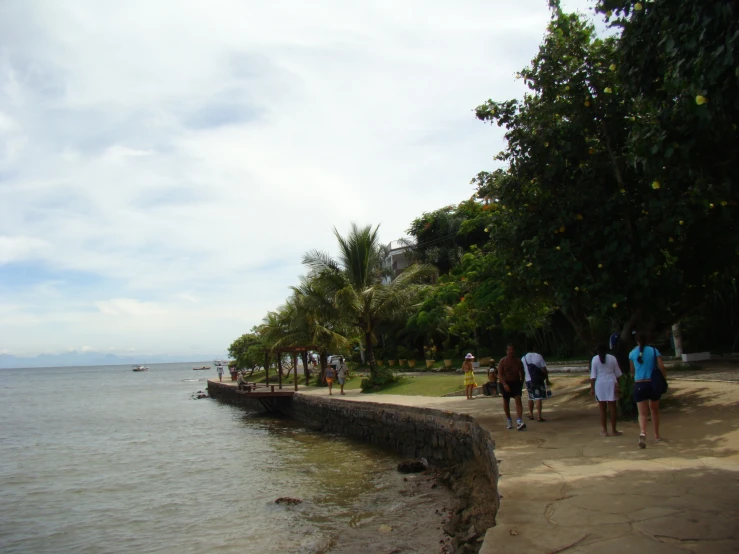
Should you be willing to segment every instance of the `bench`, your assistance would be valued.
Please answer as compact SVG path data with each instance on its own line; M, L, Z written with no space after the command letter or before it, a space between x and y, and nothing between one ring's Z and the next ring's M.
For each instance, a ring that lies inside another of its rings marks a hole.
M279 384L270 384L268 385L264 383L256 383L248 382L246 383L238 385L238 389L248 392L256 391L256 389L260 387L269 388L271 393L275 393L275 387L279 387Z

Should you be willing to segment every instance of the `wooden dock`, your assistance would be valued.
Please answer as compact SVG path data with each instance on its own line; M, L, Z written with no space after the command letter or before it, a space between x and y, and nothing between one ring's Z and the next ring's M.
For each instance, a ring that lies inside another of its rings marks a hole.
M279 407L284 398L290 398L294 396L295 392L294 390L283 389L281 384L250 383L251 388L248 390L235 390L234 393L257 400L262 407L268 412L273 413L281 413Z

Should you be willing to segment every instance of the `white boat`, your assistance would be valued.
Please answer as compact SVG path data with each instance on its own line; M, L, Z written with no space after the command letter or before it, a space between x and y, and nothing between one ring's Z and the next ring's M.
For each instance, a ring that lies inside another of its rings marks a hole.
M138 366L133 366L133 367L132 371L137 372L141 372L150 370L149 369L149 368L142 365L136 365Z

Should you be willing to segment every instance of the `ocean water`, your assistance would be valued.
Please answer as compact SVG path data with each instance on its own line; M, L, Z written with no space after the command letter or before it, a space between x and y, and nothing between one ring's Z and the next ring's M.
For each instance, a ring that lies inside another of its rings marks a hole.
M419 480L412 489L395 470L397 457L356 442L311 432L288 420L253 415L210 399L193 399L193 394L206 388L205 380L216 372L191 370L202 363L150 365L150 372L135 373L127 366L0 370L0 553L210 552L379 552L397 548L404 552L432 552L431 545L438 544L438 533L428 531L439 522L435 514L446 493L429 489ZM285 495L304 500L297 506L276 505L274 500Z

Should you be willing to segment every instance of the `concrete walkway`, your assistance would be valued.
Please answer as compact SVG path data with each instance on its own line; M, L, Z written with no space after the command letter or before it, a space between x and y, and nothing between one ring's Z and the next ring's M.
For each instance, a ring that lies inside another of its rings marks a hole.
M506 430L500 399L483 397L471 401L458 397L427 397L388 395L360 395L358 391L347 391L346 396L332 395L333 402L357 401L427 407L473 415L494 436L501 474L499 489L502 498L496 526L488 530L480 552L484 554L527 553L615 553L630 552L669 553L692 552L726 553L739 551L739 384L731 382L701 382L671 379L670 392L663 402L661 431L666 440L658 445L651 438L645 451L638 448L638 424L619 423L623 436L605 438L599 435L598 408L587 392L585 376L553 377L555 389L562 392L545 403L545 422L528 421L526 431ZM300 389L303 394L327 396L327 389Z

